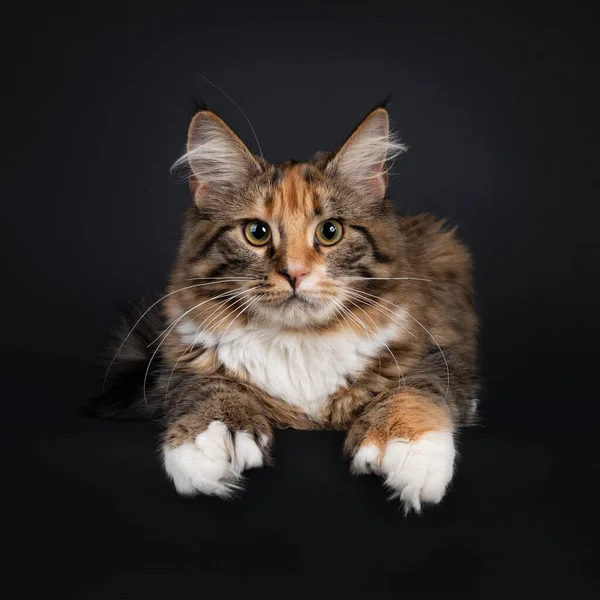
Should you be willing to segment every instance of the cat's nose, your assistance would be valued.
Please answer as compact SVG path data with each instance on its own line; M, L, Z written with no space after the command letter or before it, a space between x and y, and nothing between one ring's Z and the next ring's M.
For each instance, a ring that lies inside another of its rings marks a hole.
M279 272L283 277L287 279L294 291L298 286L303 278L304 278L309 274L309 270L306 266L302 265L291 265L284 268L279 271Z

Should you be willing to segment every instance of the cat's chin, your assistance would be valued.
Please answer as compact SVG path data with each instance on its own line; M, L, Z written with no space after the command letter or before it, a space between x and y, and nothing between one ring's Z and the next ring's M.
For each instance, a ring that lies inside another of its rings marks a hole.
M335 319L335 311L333 307L311 299L295 296L278 303L258 303L253 311L271 325L294 329L306 327L321 327L328 324Z

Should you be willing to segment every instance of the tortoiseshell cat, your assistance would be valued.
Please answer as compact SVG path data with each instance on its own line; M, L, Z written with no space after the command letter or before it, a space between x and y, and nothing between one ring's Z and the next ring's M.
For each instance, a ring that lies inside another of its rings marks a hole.
M160 420L165 426L162 454L166 471L180 495L207 494L227 497L240 488L243 470L266 465L275 427L347 429L345 448L354 474L380 474L407 511L441 500L452 477L455 458L454 437L458 427L472 422L477 407L475 363L477 320L474 312L469 253L453 233L429 215L397 217L392 202L385 197L388 161L405 149L390 136L388 114L383 107L371 112L335 153L318 153L310 162L272 165L253 154L221 119L208 110L200 110L191 121L186 154L180 161L190 166L190 185L194 203L186 213L181 245L160 316L158 302L125 323L103 394L90 405L90 414L113 417L146 417Z

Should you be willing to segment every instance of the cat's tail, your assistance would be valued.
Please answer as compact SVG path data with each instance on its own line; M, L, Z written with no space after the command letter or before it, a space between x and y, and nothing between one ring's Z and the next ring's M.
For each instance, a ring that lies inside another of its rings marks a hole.
M125 313L119 325L113 329L109 345L103 358L100 379L101 391L80 411L84 416L120 419L155 419L160 417L162 409L156 390L157 381L163 368L160 353L153 354L159 341L156 340L163 328L159 308L144 300Z

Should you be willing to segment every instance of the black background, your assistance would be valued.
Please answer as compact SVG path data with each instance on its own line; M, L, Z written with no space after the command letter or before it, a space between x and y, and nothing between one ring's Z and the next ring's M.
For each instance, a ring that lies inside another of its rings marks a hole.
M507 4L495 8L362 4L184 5L104 2L86 6L14 7L2 17L2 93L3 323L2 426L5 540L21 598L43 590L78 599L250 593L284 596L329 593L369 598L474 596L481 597L565 592L580 599L598 593L597 438L599 412L596 387L599 290L597 140L594 87L598 71L595 21L573 3ZM339 144L369 109L391 92L390 116L411 150L396 164L390 192L401 212L430 212L450 218L474 252L478 308L481 316L482 426L464 433L458 475L443 505L406 520L375 478L351 478L341 457L342 434L284 431L276 437L275 467L250 473L246 494L237 502L179 498L163 476L155 450L158 431L153 425L82 420L73 413L96 389L91 366L122 306L146 292L160 293L175 255L182 215L189 202L187 189L170 179L169 166L182 152L194 97L204 99L257 151L250 128L233 104L201 79L209 76L241 105L252 122L269 160L301 159Z

